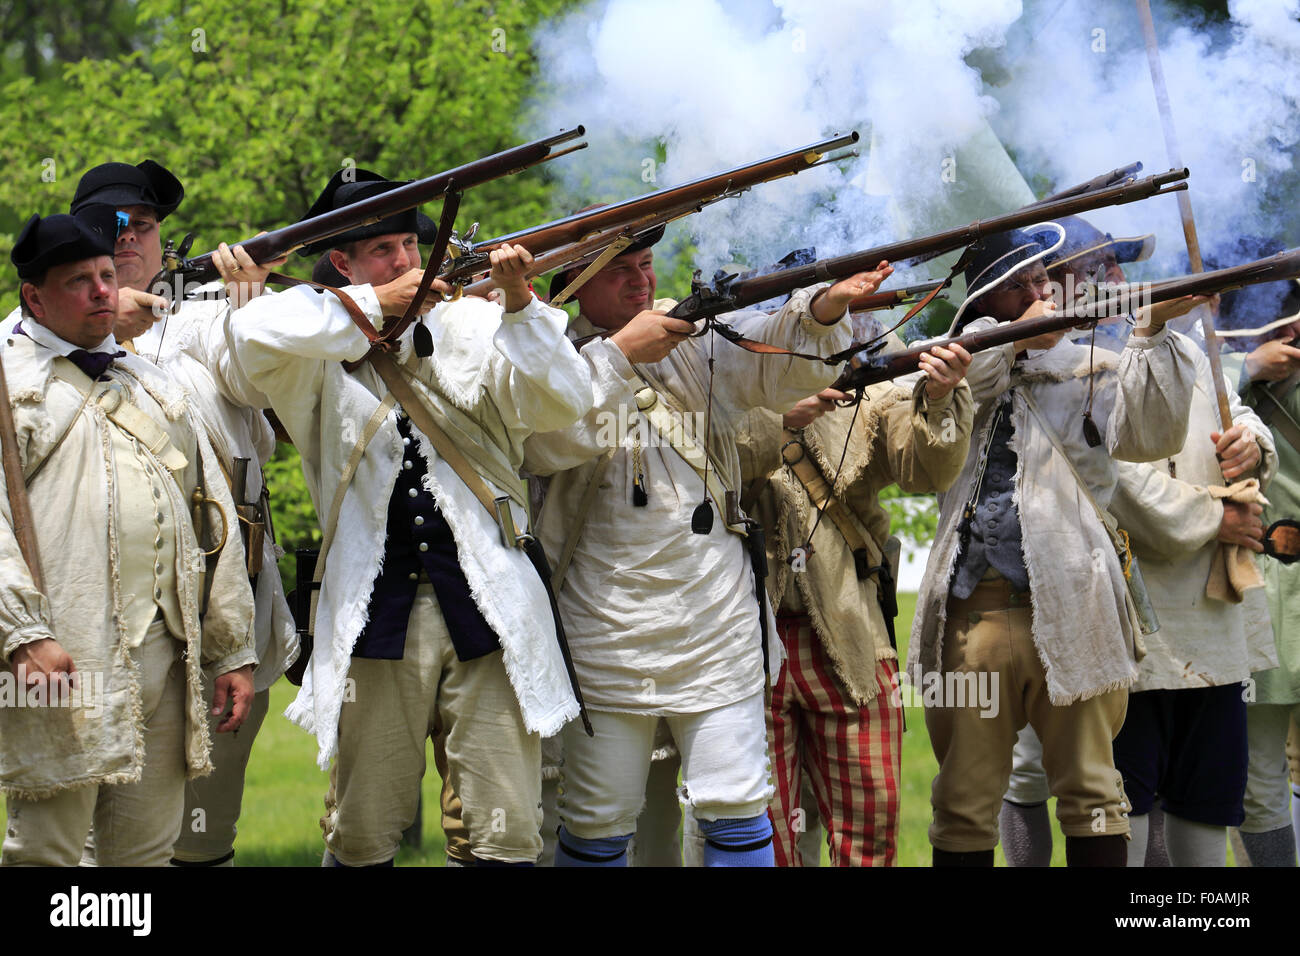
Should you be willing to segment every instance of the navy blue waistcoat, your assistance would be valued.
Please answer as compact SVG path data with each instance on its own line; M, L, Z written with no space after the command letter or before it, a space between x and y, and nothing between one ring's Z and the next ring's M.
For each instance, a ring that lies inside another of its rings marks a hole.
M399 660L403 657L409 618L422 570L432 585L459 661L469 661L500 649L500 642L475 602L460 564L454 535L431 494L422 486L428 463L412 444L410 420L403 414L397 422L405 444L401 469L389 503L383 565L372 586L366 626L355 645L353 657Z

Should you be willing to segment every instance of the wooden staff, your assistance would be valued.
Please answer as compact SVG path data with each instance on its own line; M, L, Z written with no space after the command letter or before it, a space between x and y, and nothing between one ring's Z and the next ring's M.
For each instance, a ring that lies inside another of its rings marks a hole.
M1161 64L1149 0L1135 0L1142 26L1156 100L1169 159L1176 166L1181 166L1180 151L1173 122L1168 93ZM1224 383L1219 344L1209 306L1197 306L1215 387L1221 430L1226 431L1233 423L1226 389ZM1202 273L1204 269L1188 191L1178 193L1178 202L1192 273Z
M32 513L20 459L15 425L3 365L3 356L0 352L0 454L2 458L14 533L20 549L37 589L44 593L45 589Z

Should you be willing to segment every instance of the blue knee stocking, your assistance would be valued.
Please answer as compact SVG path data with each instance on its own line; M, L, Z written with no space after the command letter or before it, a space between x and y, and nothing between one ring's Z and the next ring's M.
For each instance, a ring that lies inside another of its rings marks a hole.
M592 839L586 839L574 835L561 825L559 830L555 856L555 867L627 867L627 847L634 834Z
M699 820L698 826L705 838L704 863L705 867L770 867L775 866L771 824L767 813L750 818L740 819L725 819L713 821Z

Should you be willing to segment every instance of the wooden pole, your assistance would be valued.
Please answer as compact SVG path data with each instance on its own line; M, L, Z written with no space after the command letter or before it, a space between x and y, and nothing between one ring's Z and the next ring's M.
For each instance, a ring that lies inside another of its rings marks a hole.
M1173 165L1181 168L1181 158L1166 85L1160 58L1149 0L1136 0L1144 36L1154 91L1169 159ZM1222 370L1219 344L1209 306L1197 306L1215 387L1221 430L1226 431L1233 423ZM1204 269L1188 191L1178 192L1178 202L1192 273L1202 273Z
M37 589L44 593L45 589L33 518L19 454L15 425L3 365L3 355L0 351L0 446L14 533L21 552Z

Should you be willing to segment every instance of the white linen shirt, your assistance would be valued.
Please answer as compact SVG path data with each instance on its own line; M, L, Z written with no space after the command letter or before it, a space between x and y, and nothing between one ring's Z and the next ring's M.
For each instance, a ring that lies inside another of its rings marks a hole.
M1161 628L1145 638L1147 654L1139 663L1139 678L1129 691L1196 688L1241 682L1253 673L1277 666L1277 656L1264 588L1247 590L1240 605L1207 598L1206 589L1224 510L1222 501L1212 496L1206 486L1225 484L1209 433L1220 431L1213 379L1208 358L1190 338L1178 336L1189 344L1196 367L1196 386L1192 396L1187 441L1178 455L1147 464L1119 463L1119 482L1109 507L1121 527L1129 533ZM1233 421L1251 430L1260 445L1261 463L1252 475L1265 487L1277 470L1277 457L1272 434L1228 383L1227 389Z
M595 459L617 445L593 503L557 598L586 702L595 709L642 714L697 713L740 701L762 691L763 671L758 610L749 556L743 539L727 530L717 507L711 534L698 536L691 531L691 513L705 498L703 479L670 445L660 443L633 399L642 378L678 413L697 444L704 444L704 415L708 409L710 355L716 359L709 446L726 488L739 491L740 469L735 430L745 413L758 406L781 412L832 382L837 369L801 358L753 354L710 334L685 340L661 362L632 366L614 343L598 338L582 347L596 386L596 405L580 423L562 431L535 435L525 444L527 470L552 475L538 533L553 561L558 558L596 464ZM798 291L777 313L743 312L721 317L751 339L827 356L849 346L852 330L846 320L827 327L814 320L808 306L821 285ZM644 507L632 505L632 450L639 422L648 501ZM779 671L782 651L769 610L769 660L773 680ZM579 339L601 331L580 316L569 333ZM616 422L630 417L632 424L621 433ZM655 309L671 308L672 300L659 300Z
M348 458L387 388L371 365L347 373L340 363L362 359L370 344L334 295L300 287L254 299L227 318L227 347L216 356L213 372L234 400L256 407L272 407L300 452L307 489L324 524ZM433 338L434 355L418 362L414 387L485 451L519 469L524 438L535 428L559 429L573 422L592 405L589 369L564 338L566 315L533 299L517 314L484 300L468 297L435 306L423 319ZM453 531L460 561L476 604L502 643L504 666L517 696L526 728L544 735L554 734L578 712L555 636L549 600L537 573L521 549L503 547L498 524L416 427L414 442L430 465L424 482ZM285 715L318 738L318 763L324 770L336 749L339 713L346 692L352 649L366 622L372 585L383 559L389 503L404 453L394 411L390 411L365 451L342 500L334 543L327 556L316 621L316 642L301 691ZM344 288L377 328L383 313L371 285ZM410 359L412 327L400 339L399 364ZM508 492L484 475L495 496ZM516 524L527 524L521 511L515 511ZM472 461L475 449L460 447Z

